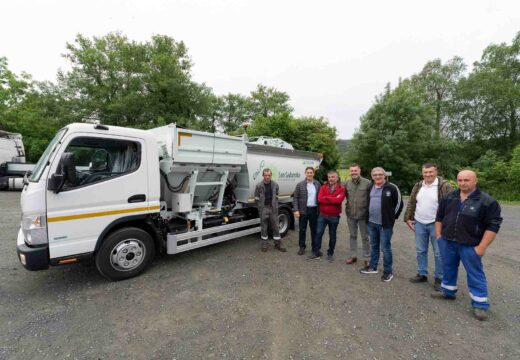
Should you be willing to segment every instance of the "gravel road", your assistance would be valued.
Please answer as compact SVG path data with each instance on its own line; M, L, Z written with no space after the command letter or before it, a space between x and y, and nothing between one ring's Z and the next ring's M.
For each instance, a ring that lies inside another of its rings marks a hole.
M296 254L298 247L296 231L284 239L289 252L281 253L270 248L267 253L261 253L258 237L251 236L177 255L157 258L147 272L136 278L121 282L108 282L98 274L94 266L82 264L52 268L46 271L30 272L23 269L16 256L16 237L20 218L19 193L0 192L0 359L192 359L196 358L331 359L520 359L520 207L503 206L504 224L499 236L485 255L485 266L488 278L491 307L489 321L479 322L472 317L464 271L461 267L458 300L448 303L430 298L433 283L411 284L408 280L416 271L415 248L412 234L401 220L396 225L393 241L395 279L384 284L377 275L362 275L357 272L360 265L345 265L347 242L346 222L343 216L339 231L335 262L310 261ZM434 263L430 257L430 272Z

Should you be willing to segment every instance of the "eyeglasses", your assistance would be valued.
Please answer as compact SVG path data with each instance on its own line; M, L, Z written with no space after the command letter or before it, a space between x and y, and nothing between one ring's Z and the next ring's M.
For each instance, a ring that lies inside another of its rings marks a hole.
M371 176L375 177L382 176L386 176L383 174L374 174Z

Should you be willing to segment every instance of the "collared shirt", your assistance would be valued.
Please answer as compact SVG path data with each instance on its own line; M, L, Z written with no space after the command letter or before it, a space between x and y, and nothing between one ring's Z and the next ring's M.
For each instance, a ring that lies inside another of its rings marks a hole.
M307 207L316 207L317 205L316 188L314 184L314 182L306 182L307 196Z
M416 208L414 216L415 220L423 224L429 224L435 222L436 215L438 207L438 191L439 181L437 177L433 183L428 185L423 181L422 185L417 195L417 201Z

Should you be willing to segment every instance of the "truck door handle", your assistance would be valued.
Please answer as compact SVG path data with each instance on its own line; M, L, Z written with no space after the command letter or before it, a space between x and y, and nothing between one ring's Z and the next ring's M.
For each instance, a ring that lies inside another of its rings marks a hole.
M146 201L146 195L144 194L136 194L138 195L134 195L128 198L128 203L133 203L142 202Z

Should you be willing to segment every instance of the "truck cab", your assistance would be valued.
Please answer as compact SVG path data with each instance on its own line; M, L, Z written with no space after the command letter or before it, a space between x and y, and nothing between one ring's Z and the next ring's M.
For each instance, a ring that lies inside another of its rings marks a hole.
M91 124L72 124L60 130L44 152L27 181L21 195L22 222L17 241L17 250L22 264L29 270L45 269L50 265L69 263L92 257L100 248L103 235L117 228L117 224L130 220L144 219L159 212L159 173L155 139L149 131ZM148 257L142 254L146 241L136 239L127 246L121 246L120 252L125 254L120 266L123 271L130 261L134 266Z

